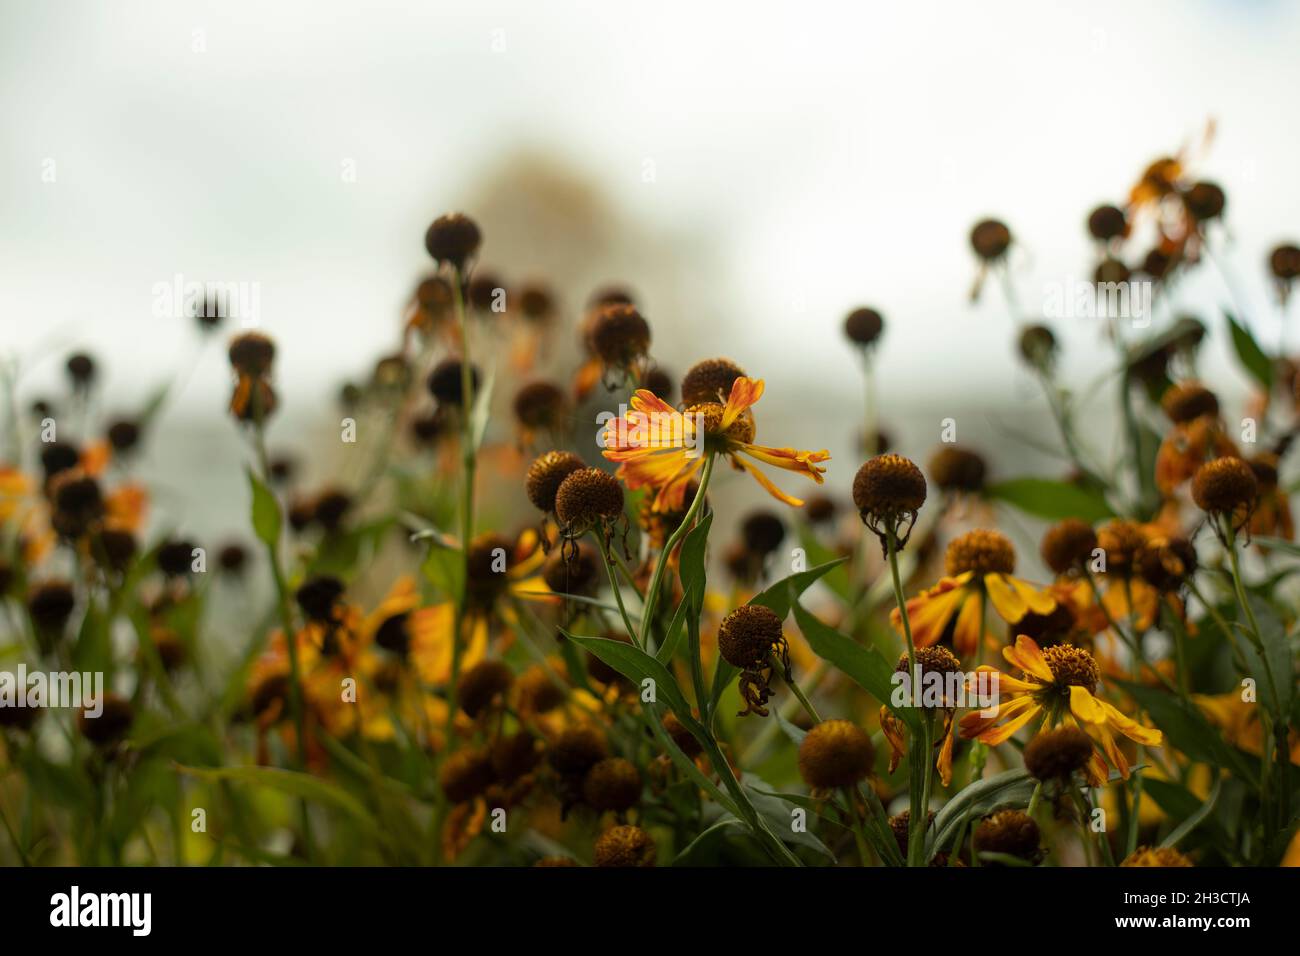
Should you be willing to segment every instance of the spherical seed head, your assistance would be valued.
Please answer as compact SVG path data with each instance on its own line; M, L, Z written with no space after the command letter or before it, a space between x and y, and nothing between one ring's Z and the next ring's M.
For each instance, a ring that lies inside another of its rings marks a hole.
M75 353L66 360L66 370L74 386L78 388L84 388L92 382L95 376L96 368L94 360L88 355L84 353Z
M78 728L84 737L97 747L106 747L122 739L128 732L134 719L134 708L128 699L113 692L106 692L101 700L102 712L96 717L92 717L86 710L79 714L77 720Z
M608 756L609 752L604 736L592 726L581 725L565 729L551 747L548 754L548 759L552 767L562 775L582 775L591 767Z
M1289 243L1279 244L1269 255L1269 270L1275 278L1283 282L1291 282L1300 276L1300 247Z
M824 524L832 522L836 517L838 510L838 505L834 499L826 495L816 494L805 500L804 513L808 521L813 524Z
M1042 369L1050 367L1056 355L1057 343L1055 335L1048 326L1041 324L1034 324L1025 327L1021 332L1018 342L1018 347L1021 357L1032 367Z
M864 347L871 346L877 342L883 332L884 324L883 317L877 310L869 308L858 308L849 313L844 321L844 333L851 343Z
M71 583L61 580L51 580L35 586L28 593L27 606L30 617L38 630L46 634L58 632L64 627L75 605L75 595Z
M1139 557L1137 569L1140 577L1158 591L1167 593L1177 591L1198 568L1198 558L1195 548L1187 538L1175 537L1156 545L1149 546Z
M80 460L80 451L77 446L68 441L47 443L42 449L40 454L44 475L47 482L61 472L77 467Z
M409 650L410 641L409 620L409 612L402 612L390 616L383 620L375 630L374 637L375 644L387 651L400 657L405 657Z
M457 697L460 708L471 718L476 718L491 707L508 692L514 681L514 675L508 665L498 660L484 660L461 675Z
M528 730L521 730L516 733L500 737L493 743L490 753L492 765L496 779L503 783L511 783L531 772L539 762L541 757L537 739Z
M943 491L977 493L983 489L987 470L984 459L978 453L950 444L944 444L935 452L929 463L929 471L936 485Z
M786 530L784 523L778 515L768 510L759 510L749 513L743 520L741 526L741 537L747 549L753 554L765 556L774 552L785 538Z
M352 499L350 495L339 489L331 488L323 491L316 497L313 507L313 518L328 532L336 531L342 524L344 518L351 509L352 505Z
M156 557L159 570L165 575L169 577L177 578L189 575L193 569L194 552L196 548L193 542L183 539L173 539L163 543L157 550Z
M860 467L853 481L853 499L864 521L891 522L916 514L925 502L927 491L925 479L919 468L911 460L895 454L883 454L870 459Z
M534 281L523 285L518 291L517 296L520 310L525 319L535 322L543 321L553 315L556 309L556 304L554 295L550 288L541 283Z
M798 753L798 769L805 783L813 789L826 790L853 786L867 777L873 768L874 752L870 737L853 722L836 719L817 724L807 733L800 745Z
M478 251L482 237L479 227L473 220L461 213L450 213L438 217L427 229L425 237L425 246L428 253L436 262L449 264L462 271L465 265Z
M980 576L992 573L1009 574L1014 571L1016 559L1015 550L1009 539L998 531L987 529L977 529L959 536L949 543L945 556L945 568L947 576L954 577L970 571Z
M570 452L553 450L545 453L535 459L529 468L526 477L526 490L529 500L538 510L549 513L554 511L556 495L561 484L569 475L584 468L586 464L578 456Z
M624 495L622 487L612 475L598 468L582 468L564 478L556 492L555 501L555 512L560 524L570 536L577 536L594 526L600 520L616 520L623 512Z
M232 339L228 352L229 360L236 372L250 377L261 378L270 372L275 356L275 345L269 337L257 332L245 332Z
M310 620L322 623L327 623L333 621L335 608L345 589L343 584L338 578L323 575L309 578L301 584L295 593L295 598L302 611Z
M1160 248L1154 248L1147 253L1142 264L1141 271L1155 280L1163 279L1170 271L1174 263L1172 256Z
M715 358L701 361L692 366L686 373L681 382L681 397L683 402L690 405L725 402L730 394L733 385L737 378L745 377L745 372L733 362L725 358Z
M1069 644L1060 644L1043 649L1042 653L1052 673L1055 684L1062 687L1080 686L1093 693L1101 676L1100 668L1094 657L1086 650Z
M929 673L944 675L962 672L961 662L949 649L938 645L915 649L916 662L923 677ZM911 668L908 654L902 653L896 665L895 672L907 674Z
M480 269L476 269L474 275L466 286L466 298L472 308L485 312L491 311L498 300L501 292L505 289L505 285L501 278L498 274Z
M1083 568L1098 545L1098 535L1087 522L1076 518L1067 518L1045 531L1040 547L1041 556L1049 568L1058 575Z
M1189 214L1196 220L1203 222L1222 216L1226 203L1224 190L1215 183L1203 181L1194 184L1184 196L1184 204Z
M1093 279L1096 284L1116 284L1128 282L1131 277L1131 271L1127 265L1120 260L1106 255L1094 270Z
M78 469L67 469L50 480L49 493L54 505L52 524L63 537L71 539L83 536L104 514L104 502L98 481Z
M666 371L660 368L655 368L647 371L641 380L641 388L648 390L657 397L666 402L671 402L674 391L674 386L672 378Z
M542 429L557 429L562 425L567 411L567 399L563 390L556 384L546 381L537 381L523 385L515 396L513 406L515 417L525 428Z
M218 564L222 571L232 575L237 575L241 573L246 565L248 557L248 553L244 546L232 541L221 548L218 555Z
M987 219L979 222L972 228L970 235L970 244L978 257L988 263L1001 259L1006 253L1013 240L1009 228L999 220Z
M579 541L576 549L567 555L560 550L553 551L548 557L543 567L543 579L549 589L556 592L590 597L594 595L600 584L604 566L595 547L584 541Z
M1099 529L1097 535L1098 547L1102 548L1105 554L1107 572L1127 575L1135 571L1142 552L1146 548L1148 540L1147 535L1138 524L1130 520L1117 518L1108 522Z
M465 749L453 753L447 757L439 773L439 783L444 793L452 803L463 803L479 795L494 782L494 773L489 753L479 749Z
M1258 482L1250 466L1240 458L1224 457L1207 462L1198 469L1193 478L1192 489L1193 498L1198 507L1209 514L1231 514L1240 508L1251 509L1258 494Z
M1120 867L1159 867L1163 868L1180 867L1190 867L1194 865L1189 857L1172 847L1144 847L1137 849L1120 863Z
M1089 233L1095 238L1102 241L1108 241L1122 236L1127 228L1127 222L1125 214L1121 209L1113 205L1103 204L1092 211L1088 217L1087 226Z
M610 757L597 762L586 772L582 787L584 801L595 810L622 812L637 804L641 797L642 783L638 771L632 763L622 757Z
M1051 611L1045 614L1039 614L1031 610L1024 614L1018 621L1008 625L1008 642L1014 642L1017 636L1024 635L1032 639L1042 648L1066 642L1075 630L1078 622L1071 605L1066 602L1057 602Z
M140 427L135 421L127 419L119 419L110 424L107 430L107 437L110 444L115 451L120 454L128 453L136 447L140 438Z
M1000 853L1026 860L1034 860L1038 855L1041 834L1037 825L1025 812L1018 810L1003 810L987 817L977 825L974 837L976 851Z
M594 849L594 864L598 867L649 868L655 865L657 853L655 843L647 832L636 826L620 825L607 830L597 838Z
M1040 781L1067 780L1075 773L1083 770L1091 760L1094 750L1092 741L1084 731L1074 726L1064 726L1038 734L1026 745L1023 755L1025 766L1031 776Z
M487 532L476 537L469 544L467 558L467 593L469 601L478 608L490 607L505 591L509 583L508 575L513 546L509 539L499 533Z
M618 368L629 368L647 355L651 339L650 327L645 319L634 306L626 304L609 304L601 308L592 326L590 338L593 349L606 365Z
M532 665L520 676L516 683L516 690L520 711L532 714L543 714L554 710L564 703L566 696L565 689L553 679L541 665Z
M113 528L101 528L96 535L92 552L109 570L120 572L127 570L138 549L135 537L129 530Z
M1198 382L1185 382L1170 386L1161 398L1161 407L1173 423L1186 423L1203 416L1217 416L1219 412L1219 403L1216 395Z
M718 645L720 653L727 662L738 668L746 669L766 662L772 650L783 638L781 617L765 606L746 603L728 614L721 623L718 635Z
M460 407L464 405L464 396L462 372L462 361L458 358L452 357L440 361L429 374L426 384L429 392L441 405ZM480 378L477 367L471 366L470 375L471 387L475 395L479 394Z
M668 712L665 716L663 722L664 729L677 747L688 757L693 758L702 752L702 746L695 736L685 727L675 714Z

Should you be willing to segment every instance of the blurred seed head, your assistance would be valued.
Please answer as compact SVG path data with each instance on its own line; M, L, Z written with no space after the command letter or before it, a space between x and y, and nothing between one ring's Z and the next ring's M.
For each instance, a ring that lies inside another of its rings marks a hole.
M438 217L429 227L425 236L425 248L429 255L440 264L446 263L462 273L469 260L477 254L482 238L479 227L473 220L461 213L450 213Z

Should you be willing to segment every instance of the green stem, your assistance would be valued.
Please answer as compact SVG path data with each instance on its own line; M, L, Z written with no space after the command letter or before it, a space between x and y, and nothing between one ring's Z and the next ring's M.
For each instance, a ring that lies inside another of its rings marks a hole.
M703 506L714 463L714 455L706 451L698 488L690 507L682 521L669 537L658 557L645 597L640 632L643 637L648 636L664 574L669 557L679 543L689 531Z
M625 607L619 582L614 568L605 547L603 537L593 529L592 534L596 541L596 547L599 552L611 586L621 618L630 638L639 649L646 650L644 642L640 637Z

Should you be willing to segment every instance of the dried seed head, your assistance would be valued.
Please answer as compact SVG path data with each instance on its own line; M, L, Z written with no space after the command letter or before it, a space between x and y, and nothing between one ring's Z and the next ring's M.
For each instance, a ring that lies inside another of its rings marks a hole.
M1173 423L1186 423L1203 416L1217 416L1219 412L1219 403L1215 394L1197 382L1185 382L1170 386L1161 399L1161 407Z
M950 650L939 645L915 649L916 662L923 677L928 674L945 675L962 672L961 662ZM905 674L909 672L910 662L907 654L903 652L896 665L895 672Z
M587 772L581 785L584 801L595 810L620 812L628 810L639 802L642 788L640 776L635 766L626 759L619 757L610 757L597 762Z
M488 532L476 537L469 545L467 559L467 596L471 604L477 608L490 607L507 589L509 582L507 574L513 546L510 540L498 533Z
M1225 192L1215 183L1202 181L1194 184L1183 197L1186 209L1193 219L1202 222L1221 217L1226 204Z
M1093 693L1101 676L1100 668L1093 656L1086 650L1067 644L1061 644L1043 649L1042 653L1053 676L1054 683L1059 686L1080 686Z
M345 517L352 508L352 498L348 493L336 488L328 488L317 495L313 505L313 518L328 532L335 532L340 528Z
M133 420L127 419L118 419L111 423L106 432L109 443L117 454L126 454L135 449L139 442L141 434L139 425Z
M538 381L523 385L515 396L513 406L514 414L520 425L530 429L559 429L564 423L568 407L566 395L558 385L547 381Z
M1270 271L1275 278L1284 283L1290 283L1300 276L1300 247L1289 243L1279 244L1269 255L1269 264Z
M833 521L837 517L838 507L834 499L826 495L817 494L809 497L805 502L804 513L808 521L814 525L827 524Z
M103 517L105 509L99 483L78 468L62 471L51 480L48 491L54 505L51 521L56 531L65 539L78 539L84 535Z
M1123 236L1127 229L1127 221L1124 211L1113 205L1105 204L1093 210L1088 217L1087 226L1089 233L1095 238L1101 241L1108 241Z
M63 629L75 605L75 596L71 583L61 580L50 580L35 586L29 591L27 599L27 609L35 627L42 633L48 635L56 634Z
M1173 847L1140 847L1131 854L1120 863L1120 867L1159 867L1163 868L1180 867L1190 867L1194 865L1188 857Z
M632 368L645 358L649 349L651 338L650 326L634 306L625 304L610 304L602 307L596 317L591 330L591 344L595 352L607 366L622 369Z
M404 657L408 654L410 642L409 617L409 612L401 612L388 617L376 628L374 636L375 644L387 651L400 657Z
M439 783L446 797L453 803L462 803L477 797L494 782L494 773L489 753L479 749L465 749L453 753L447 757L439 773Z
M649 391L657 397L666 402L671 402L674 391L674 385L671 376L661 368L654 368L647 371L642 378L640 387Z
M1055 335L1048 326L1041 324L1033 324L1024 328L1019 336L1018 347L1022 358L1033 368L1045 371L1050 369L1054 363L1057 351L1057 343Z
M748 514L741 523L741 536L747 550L755 555L766 556L776 551L780 546L786 535L786 529L784 523L778 515L768 510L758 510Z
M844 321L844 333L851 343L864 347L868 347L876 343L883 332L884 324L882 315L876 309L866 308L858 308L848 314Z
M1094 752L1092 741L1084 731L1074 726L1064 726L1038 734L1026 745L1023 755L1025 766L1031 776L1040 781L1069 780L1074 773L1081 771L1087 766Z
M236 373L253 378L262 378L270 372L274 359L276 350L273 342L269 337L257 332L245 332L232 339L228 352L229 360Z
M599 554L593 546L584 541L579 541L576 548L568 549L567 553L557 550L551 553L543 567L543 579L549 589L555 592L590 597L594 595L600 586L603 567Z
M930 460L928 468L934 482L942 491L977 493L983 490L987 469L984 459L978 453L950 444L944 444L935 453Z
M974 836L974 844L977 852L996 852L1029 861L1037 860L1040 850L1040 832L1036 823L1023 810L1002 810L987 817L978 824Z
M429 226L425 236L425 246L428 253L436 262L449 264L458 270L463 270L466 264L477 252L481 243L481 231L473 220L461 213L449 213L439 217Z
M97 747L106 747L122 739L128 732L134 719L134 708L128 699L116 693L110 691L105 692L101 701L102 711L98 717L92 717L86 710L79 714L77 720L78 728L84 737Z
M607 830L597 838L594 849L594 864L598 867L642 867L647 868L654 867L657 853L655 843L647 832L636 826L620 825Z
M729 395L735 380L745 376L745 372L736 364L726 358L715 358L701 361L692 366L681 380L681 400L688 405L725 402Z
M345 590L343 583L338 578L323 575L309 578L301 584L295 593L295 598L299 606L308 619L320 623L333 622L335 609Z
M1105 553L1107 573L1125 576L1134 573L1142 552L1147 545L1147 535L1140 525L1130 520L1117 518L1108 522L1099 529L1097 535L1098 545Z
M41 451L41 461L46 483L61 472L78 467L80 460L80 451L78 447L70 442L63 441L45 444Z
M1243 509L1248 512L1252 509L1258 493L1258 483L1254 473L1248 464L1240 458L1224 457L1207 462L1198 469L1193 478L1192 489L1193 499L1200 509L1211 515L1231 514Z
M461 709L471 718L475 718L502 700L513 684L514 678L513 672L504 662L497 660L484 660L461 675L458 687L458 702Z
M718 645L720 653L727 662L738 668L745 669L766 663L772 651L783 639L782 620L774 611L762 605L746 604L739 607L728 614L721 623L718 635Z
M801 777L809 787L819 791L854 786L871 774L875 754L870 737L859 727L850 721L835 719L817 724L806 734L798 749L798 766Z
M528 730L521 730L513 734L500 737L491 745L490 756L496 780L502 783L512 783L532 771L542 758L537 739Z
M117 528L101 528L94 536L92 551L97 560L101 561L106 570L122 573L129 567L138 550L135 536L128 530Z
M1198 560L1196 550L1188 538L1176 537L1160 543L1149 545L1138 558L1138 575L1159 592L1168 593L1177 592L1198 568Z
M953 577L972 571L978 576L994 573L1009 574L1014 571L1016 559L1015 550L1009 539L998 531L986 529L976 529L959 536L949 543L945 556L945 569L948 576Z
M440 361L429 374L426 384L429 392L441 405L460 408L464 403L464 393L462 375L462 361L458 358L452 357ZM470 383L474 395L479 395L480 377L477 367L471 365L470 374Z
M75 353L66 360L66 370L75 389L85 389L93 382L96 372L96 364L90 356L84 353Z
M545 285L535 281L523 285L518 292L518 301L521 313L526 320L533 322L542 322L552 317L557 310L554 293Z
M588 769L609 755L608 747L603 735L592 726L581 725L565 729L551 747L548 754L548 759L551 765L558 773L568 776L579 776L585 774Z
M913 518L925 502L927 491L925 479L920 470L911 460L895 454L885 454L874 457L863 464L855 475L852 492L854 501L865 523L891 524L906 518Z
M556 495L561 484L570 475L584 468L586 464L577 455L566 451L549 451L536 458L530 466L526 476L526 490L529 500L538 510L549 513L554 511Z
M624 498L622 487L612 475L598 468L583 468L568 475L560 484L555 497L555 514L566 536L578 537L601 521L613 521L622 515Z
M554 710L563 704L566 698L565 689L553 679L547 671L539 664L528 667L516 682L516 693L520 712L531 714L543 714Z
M1093 552L1098 546L1098 535L1088 523L1076 518L1067 518L1048 529L1041 542L1040 551L1043 560L1054 573L1059 575L1082 569L1091 558Z
M505 290L505 285L500 276L492 272L476 269L474 275L466 287L466 297L471 307L481 312L491 312L500 295Z
M970 234L970 243L977 256L985 262L993 262L1001 259L1006 253L1012 243L1012 236L1007 226L998 220L987 219L979 222L974 226Z
M179 578L192 574L195 546L193 542L183 539L172 539L165 542L158 547L156 557L159 570L169 578Z

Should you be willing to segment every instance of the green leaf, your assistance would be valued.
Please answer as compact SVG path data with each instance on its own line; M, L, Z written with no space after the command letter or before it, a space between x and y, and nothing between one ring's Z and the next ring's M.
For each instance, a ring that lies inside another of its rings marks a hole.
M252 495L251 518L254 531L259 540L273 549L278 545L281 528L281 515L279 505L274 495L250 468L247 473Z
M774 583L754 597L750 599L749 604L766 606L783 618L789 613L792 604L815 582L848 560L845 556L806 570L794 573Z
M1213 766L1230 766L1237 775L1257 786L1253 772L1244 754L1227 744L1220 733L1199 710L1186 704L1180 699L1160 689L1123 682L1118 682L1123 689L1136 699L1150 717L1153 724L1167 736L1172 746L1194 761L1207 763Z
M205 768L176 765L180 772L209 782L228 781L263 787L339 810L351 817L375 838L382 838L383 832L375 818L358 799L339 786L305 773L272 767L244 766Z
M706 544L714 513L710 511L689 531L682 544L680 552L679 572L684 595L693 594L698 619L698 608L702 605L706 584Z
M882 704L886 706L915 733L920 733L920 719L914 708L894 708L891 702L894 686L892 679L894 668L878 651L861 645L827 625L796 602L793 608L796 622L814 652L844 673Z
M967 818L974 820L1002 807L1028 805L1035 783L1025 769L1016 769L974 782L962 790L940 810L934 821L930 846L927 859L942 851L955 836L963 820Z
M1269 697L1274 716L1279 722L1285 723L1292 705L1296 679L1293 658L1283 622L1270 604L1262 599L1251 596L1249 600L1260 630L1265 666L1258 668L1265 690ZM1243 650L1248 658L1252 660L1257 656L1249 645L1244 645Z
M1274 371L1272 362L1258 344L1249 330L1230 313L1225 312L1225 317L1228 323L1231 340L1238 359L1247 372L1268 391L1272 388Z
M761 842L743 822L732 816L726 816L705 830L678 854L672 865L688 867L756 866L770 866L772 862Z
M1162 848L1176 847L1178 843L1188 835L1210 815L1218 799L1222 785L1222 776L1216 778L1214 786L1204 802L1192 812L1188 814L1176 828L1168 834L1161 844ZM1151 780L1144 780L1144 786L1151 784Z
M603 662L616 670L639 688L646 679L654 680L656 699L665 702L684 724L694 723L691 710L675 678L659 660L630 644L603 638L574 635L561 629L567 638L593 654Z
M687 614L693 606L693 591L689 588L685 593L682 601L675 612L663 642L656 652L655 656L658 661L666 663L673 658L680 643L685 627Z
M1000 482L986 487L987 496L1007 503L1033 516L1050 520L1057 520L1074 517L1093 523L1115 516L1101 491L1061 481L1030 477L1023 477Z

